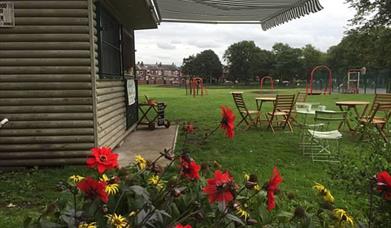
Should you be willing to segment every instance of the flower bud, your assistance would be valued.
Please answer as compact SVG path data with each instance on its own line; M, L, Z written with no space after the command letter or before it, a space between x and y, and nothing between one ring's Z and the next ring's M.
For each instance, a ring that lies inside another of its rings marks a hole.
M258 224L257 220L250 218L246 220L246 224L249 225L253 225Z
M294 212L294 217L299 218L304 218L306 215L305 209L301 207L297 207Z

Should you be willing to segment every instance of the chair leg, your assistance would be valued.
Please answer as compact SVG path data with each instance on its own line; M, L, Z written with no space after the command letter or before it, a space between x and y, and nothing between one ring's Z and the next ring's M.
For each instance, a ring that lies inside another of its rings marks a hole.
M272 128L271 129L274 135L275 132L272 125L273 120L273 116L271 116L270 120L267 114L265 114L266 118L268 121L268 128Z
M382 128L377 125L375 125L376 128L382 137L386 144L388 141L387 137Z

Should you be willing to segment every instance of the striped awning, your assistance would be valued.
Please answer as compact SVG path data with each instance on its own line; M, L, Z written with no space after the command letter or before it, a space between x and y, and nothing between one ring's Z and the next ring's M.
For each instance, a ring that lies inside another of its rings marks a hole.
M248 24L261 24L263 30L266 30L294 19L299 18L308 14L317 12L323 9L318 0L154 0L155 5L160 22L175 22L198 23L217 23Z

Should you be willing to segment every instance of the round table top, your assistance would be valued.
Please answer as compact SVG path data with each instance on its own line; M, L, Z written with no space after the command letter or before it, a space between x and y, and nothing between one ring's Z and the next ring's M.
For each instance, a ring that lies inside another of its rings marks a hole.
M269 101L275 101L276 99L276 97L257 97L256 100Z
M370 104L370 102L362 101L340 101L336 102L336 105L344 105L348 106L361 105L366 105Z
M296 110L295 112L300 114L311 115L315 115L316 113L316 111L320 111L321 110L316 110L312 109L310 110ZM330 110L323 110L320 112L328 113L326 112L330 113L334 113L336 111Z

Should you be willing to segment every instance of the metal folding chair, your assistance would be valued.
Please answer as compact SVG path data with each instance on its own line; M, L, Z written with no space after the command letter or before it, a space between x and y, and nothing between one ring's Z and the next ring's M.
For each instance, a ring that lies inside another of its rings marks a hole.
M340 145L339 141L342 137L341 133L338 129L339 123L344 123L348 112L342 111L335 112L325 111L315 111L315 123L312 128L307 129L309 135L308 139L309 141L308 146L304 147L305 154L310 154L313 161L334 162L339 162L335 157L335 152L339 153ZM305 150L310 149L309 153Z
M260 117L260 112L257 110L248 110L245 104L243 97L243 92L234 92L230 93L232 94L235 104L242 118L237 125L238 128L242 123L245 123L246 125L246 129L251 128L249 127L254 126L256 127Z

